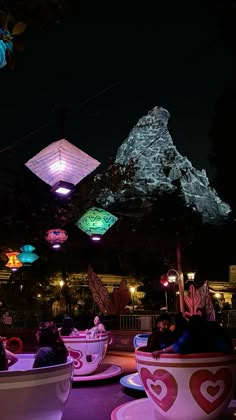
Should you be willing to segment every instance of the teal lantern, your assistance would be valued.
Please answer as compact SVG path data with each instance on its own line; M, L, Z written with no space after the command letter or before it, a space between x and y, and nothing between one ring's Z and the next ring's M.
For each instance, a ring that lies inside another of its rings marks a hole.
M20 248L22 252L16 257L22 262L24 266L29 266L36 261L39 257L34 253L32 252L36 249L31 245L25 245Z
M97 207L92 207L76 222L76 226L88 235L91 236L92 240L97 241L101 240L101 236L105 234L109 228L111 228L118 219L117 217L105 210Z
M13 51L13 43L11 40L11 36L9 32L10 31L4 31L1 27L0 29L0 69L6 66L7 65L6 54L6 53L8 49L11 54Z

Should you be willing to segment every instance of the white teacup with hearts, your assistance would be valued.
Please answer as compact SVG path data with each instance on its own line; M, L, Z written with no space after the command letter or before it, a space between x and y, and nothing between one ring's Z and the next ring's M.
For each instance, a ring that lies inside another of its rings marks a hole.
M74 362L74 376L80 376L92 374L97 368L102 361L105 356L108 345L110 341L110 336L108 332L98 334L98 337L92 338L91 339L83 332L78 336L71 337L67 336L62 336L63 340L68 350L69 356L73 358Z
M154 406L157 419L163 418L169 420L208 420L215 419L225 410L232 398L235 380L236 370L236 354L228 355L220 353L207 353L183 355L177 354L161 354L159 359L154 359L151 353L142 351L142 347L135 350L137 368L140 378L148 397Z

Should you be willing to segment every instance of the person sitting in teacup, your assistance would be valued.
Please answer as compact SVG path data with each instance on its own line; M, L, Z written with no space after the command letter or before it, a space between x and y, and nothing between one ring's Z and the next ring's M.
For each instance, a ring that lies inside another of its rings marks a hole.
M58 329L59 332L61 336L71 336L69 337L79 336L80 334L78 330L74 327L74 323L72 318L70 317L65 317L63 321L62 327Z
M13 353L6 349L6 341L1 338L3 337L0 337L0 371L8 370L9 367L15 364L18 360L18 358Z
M54 322L41 322L36 334L36 338L38 342L39 348L36 354L34 363L33 364L33 368L37 368L50 366L62 364L66 363L67 359L67 350L62 339L59 334L59 332Z
M157 329L152 332L148 339L147 347L147 351L150 352L160 350L173 344L174 340L175 337L173 332L168 328L170 328L171 320L170 316L167 314L163 314L158 317L156 321Z
M200 353L207 353L218 352L231 353L233 350L233 348L231 340L227 338L223 331L223 327L219 326L217 328L213 327L211 323L206 321L202 316L194 315L190 317L187 325L181 336L171 345L159 350L151 352L154 358L158 358L160 354L165 353L179 353L183 354Z
M97 314L94 319L94 327L90 328L92 329L87 329L86 328L85 333L90 335L92 337L96 337L97 334L106 332L106 329L104 325L101 320L101 319Z

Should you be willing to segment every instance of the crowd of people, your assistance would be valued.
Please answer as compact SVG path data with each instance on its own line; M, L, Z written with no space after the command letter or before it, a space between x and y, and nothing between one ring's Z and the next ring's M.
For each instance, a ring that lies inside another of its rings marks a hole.
M67 349L62 338L67 336L73 337L80 336L79 330L75 328L73 320L71 317L65 317L61 328L58 328L54 322L45 321L40 323L36 333L36 337L38 348L32 368L48 367L47 366L57 365L65 363L67 359ZM0 371L6 370L18 361L17 357L7 349L4 341L0 336ZM91 338L98 336L96 335L107 331L99 316L95 316L94 321L94 326L90 329L86 330L86 334Z

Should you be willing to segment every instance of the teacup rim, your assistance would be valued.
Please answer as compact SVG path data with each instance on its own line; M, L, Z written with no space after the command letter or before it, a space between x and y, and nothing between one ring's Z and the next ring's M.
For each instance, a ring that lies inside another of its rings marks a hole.
M235 356L236 358L236 352L230 353L216 352L212 353L206 352L208 353L193 353L189 354L173 353L166 353L160 354L158 359L198 359L215 358L231 356ZM152 357L152 352L142 351L141 349L147 346L143 346L135 349L135 354L140 355L138 356Z

